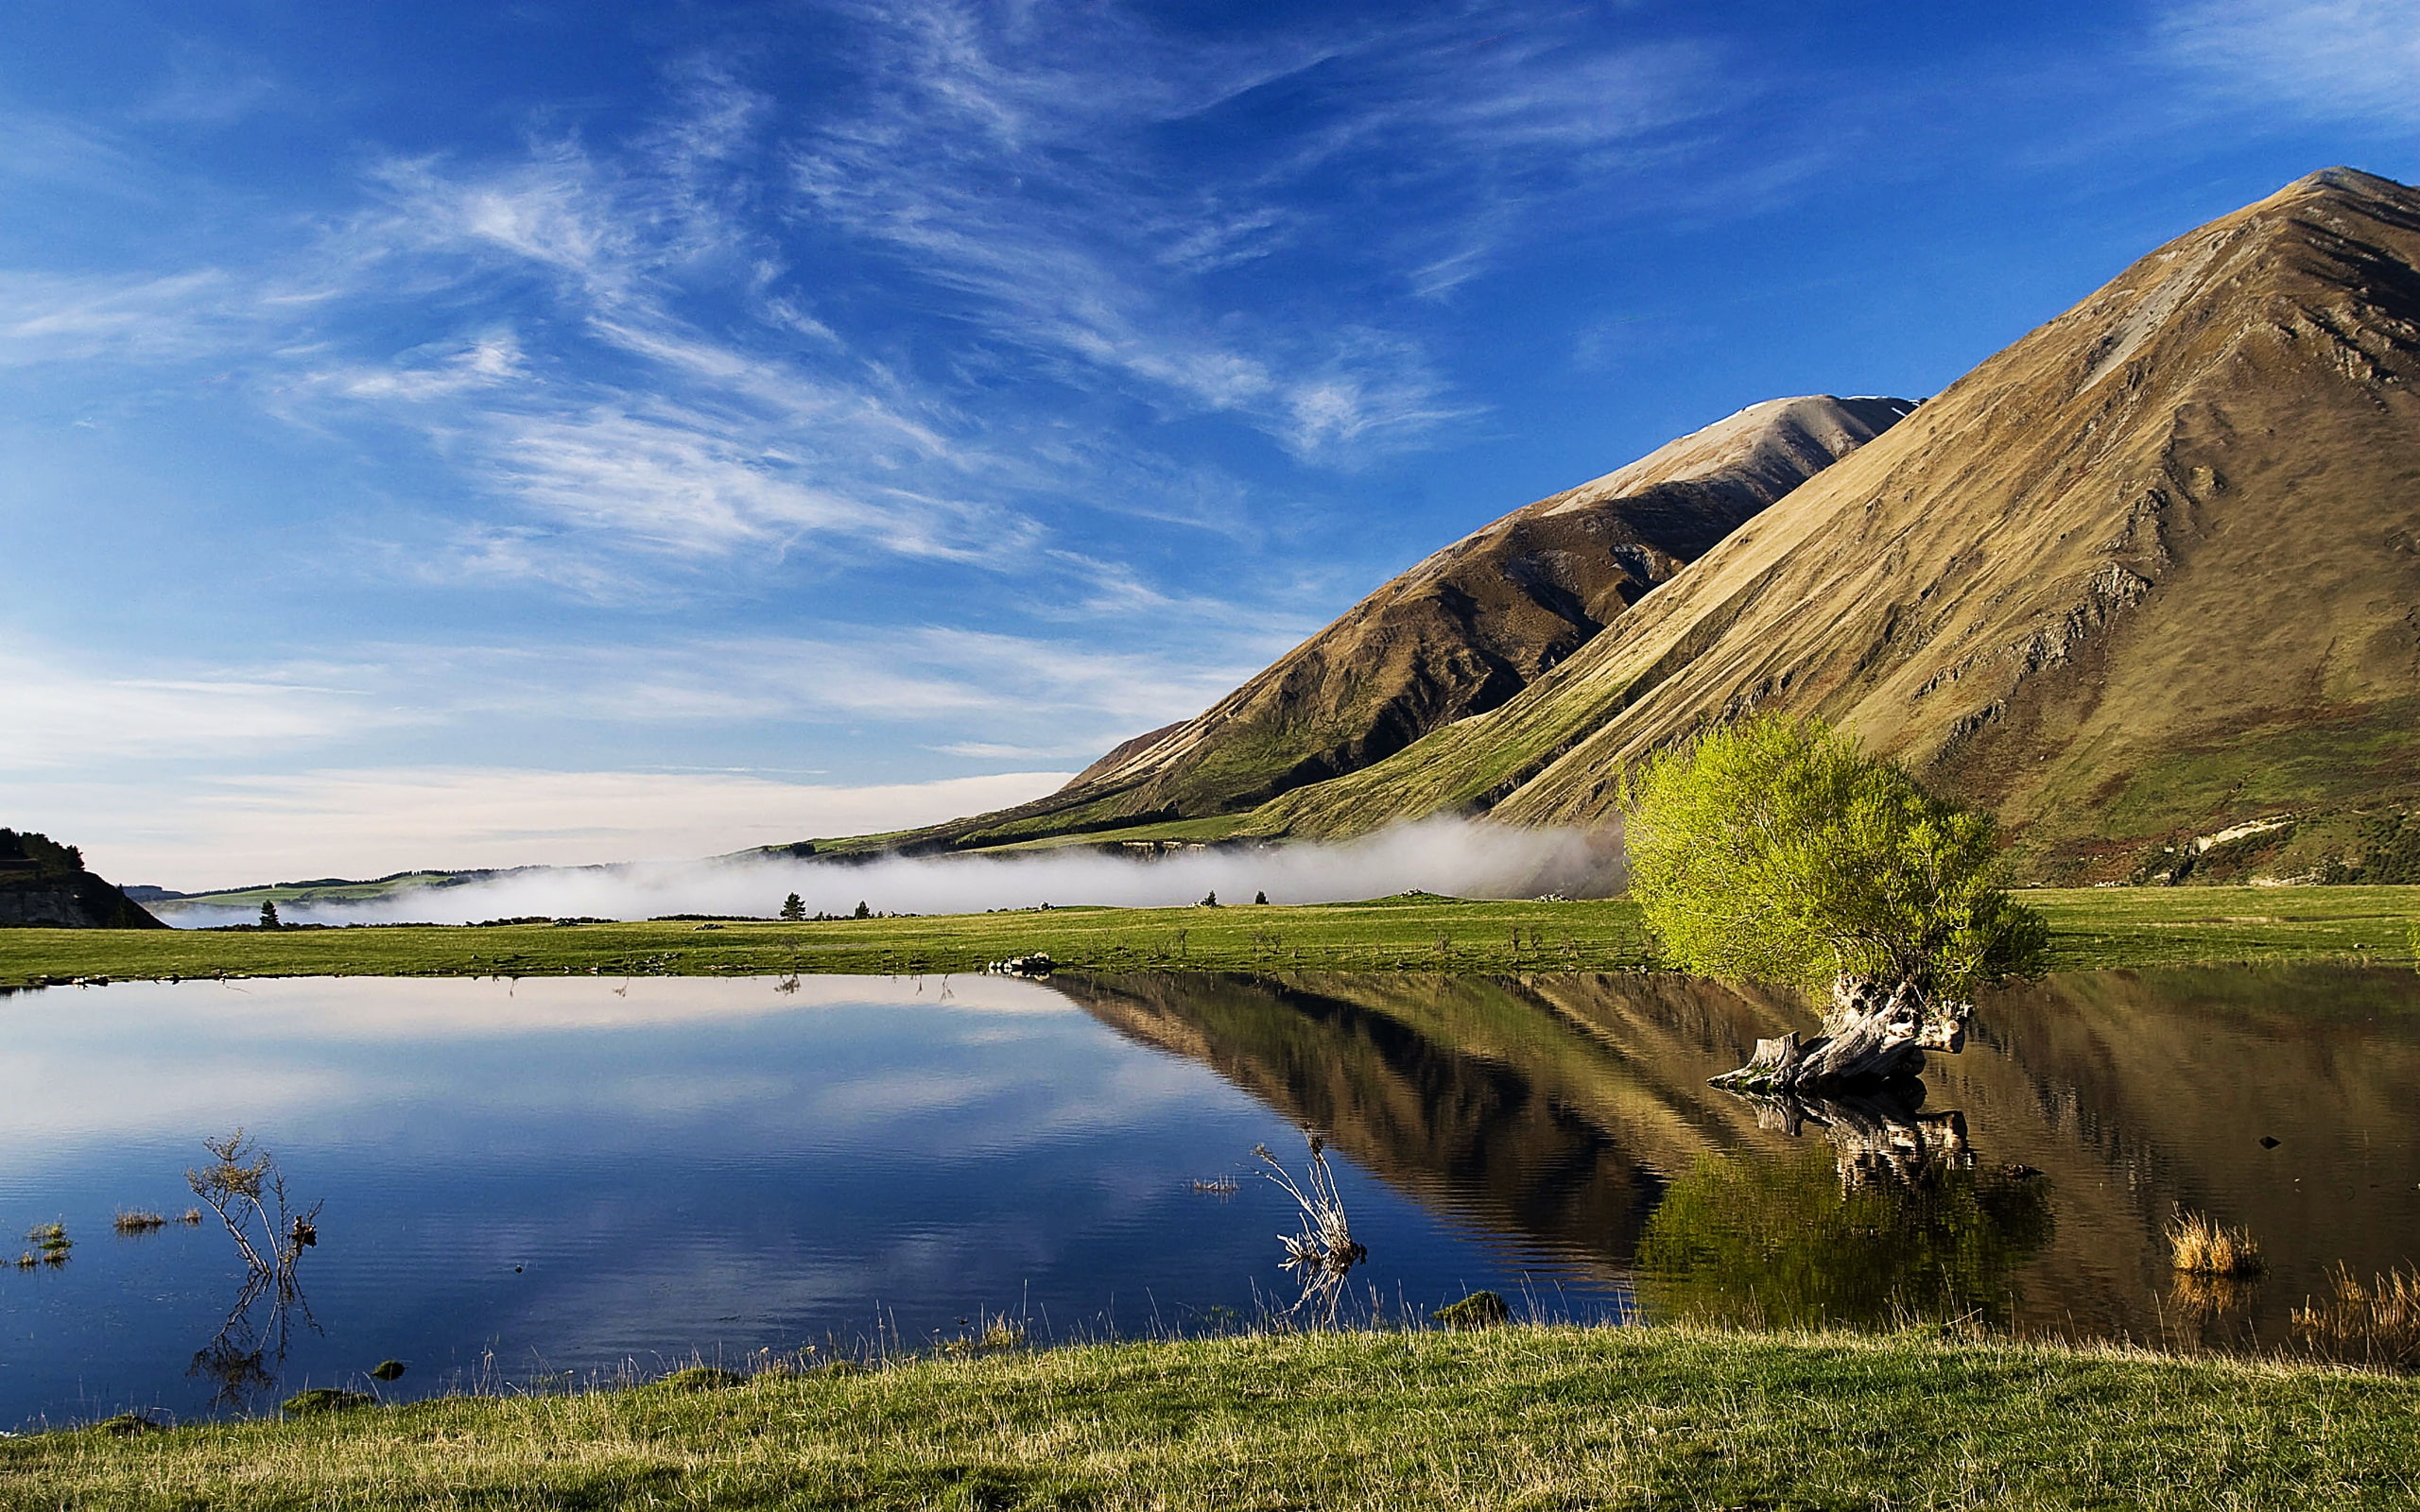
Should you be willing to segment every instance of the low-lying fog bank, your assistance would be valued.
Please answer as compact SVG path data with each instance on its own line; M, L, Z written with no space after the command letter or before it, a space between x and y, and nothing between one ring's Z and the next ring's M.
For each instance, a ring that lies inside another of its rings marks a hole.
M1513 829L1449 818L1402 826L1353 842L1209 847L1146 855L1077 849L1005 856L883 857L868 861L755 858L571 869L536 869L455 886L417 888L361 905L279 905L286 923L463 922L532 916L642 919L678 913L773 917L790 892L798 893L808 915L852 913L861 902L877 914L942 914L1052 905L1170 906L1196 903L1214 891L1222 903L1249 902L1260 891L1278 903L1342 902L1418 890L1464 897L1603 896L1619 888L1622 869L1618 838L1610 833ZM163 921L187 928L254 921L255 908L158 905Z

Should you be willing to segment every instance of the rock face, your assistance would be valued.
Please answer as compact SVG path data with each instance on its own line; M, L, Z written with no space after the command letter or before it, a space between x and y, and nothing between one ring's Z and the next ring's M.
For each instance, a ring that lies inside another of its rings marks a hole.
M1526 507L1445 547L1391 581L1201 715L1135 738L1109 752L1057 794L1030 804L925 832L908 844L953 846L1236 812L1300 787L1361 769L1444 725L1501 706L1595 638L1643 597L1784 495L1902 420L1915 405L1899 399L1815 396L1761 403L1675 441L1615 472Z
M1252 816L1248 833L1339 835L1440 810L1487 811L1506 822L1594 824L1613 815L1619 774L1653 749L1754 708L1820 714L2003 819L2037 876L2075 881L2138 875L2197 836L2252 825L2275 847L2420 804L2420 193L2341 168L2315 175L2159 249L2069 312L1995 356L1876 440L1757 515L1502 706L1443 727L1384 763L1280 798Z
M39 833L0 829L0 927L158 928L166 927L113 886L83 868L80 852L75 847L59 845Z

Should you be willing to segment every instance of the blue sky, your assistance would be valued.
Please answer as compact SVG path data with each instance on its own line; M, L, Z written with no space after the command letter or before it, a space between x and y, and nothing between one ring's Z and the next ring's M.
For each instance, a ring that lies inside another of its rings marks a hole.
M407 868L678 856L944 816L1042 791L1119 738L1195 712L1390 575L1474 526L1759 399L1801 392L1928 394L2174 234L2327 163L2420 178L2420 2L2194 0L2041 6L1187 4L289 4L82 0L14 6L0 33L0 819L78 839L110 876L188 886Z

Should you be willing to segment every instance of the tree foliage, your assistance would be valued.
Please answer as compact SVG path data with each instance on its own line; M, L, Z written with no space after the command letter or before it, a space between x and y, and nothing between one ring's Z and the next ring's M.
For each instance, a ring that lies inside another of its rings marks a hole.
M1912 985L1928 996L1966 997L1983 981L2039 971L2048 940L2045 923L2003 892L1996 826L1991 816L1936 798L1893 763L1860 754L1853 740L1819 721L1763 716L1706 731L1685 746L1660 754L1629 776L1622 792L1633 893L1670 964L1698 974L1795 985L1820 994L1841 974Z

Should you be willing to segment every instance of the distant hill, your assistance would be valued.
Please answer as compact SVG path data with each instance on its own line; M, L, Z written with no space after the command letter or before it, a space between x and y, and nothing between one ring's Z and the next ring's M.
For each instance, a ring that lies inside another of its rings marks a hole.
M549 870L597 869L603 868L515 868L459 870L417 869L391 873L374 879L355 880L331 877L253 885L190 893L154 887L128 888L128 895L173 915L184 910L256 910L265 901L281 906L329 907L391 902L414 893L445 889L520 874Z
M158 928L166 927L112 885L85 869L79 849L57 843L38 833L0 829L0 927Z
M1754 708L1822 714L2004 818L2034 874L2055 880L2163 880L2217 868L2382 880L2419 857L2420 667L2420 194L2388 180L2334 168L2159 248L2072 310L1983 364L1896 427L1754 519L1502 706L1449 725L1369 768L1276 798L1244 826L1250 833L1338 835L1439 810L1483 811L1507 823L1595 825L1612 816L1619 774L1653 749Z
M1682 438L1610 474L1526 507L1445 547L1391 581L1201 715L1135 738L1109 752L1056 794L1018 807L880 840L885 849L962 849L1063 834L1097 833L1238 814L1279 795L1368 766L1451 722L1501 706L1623 616L1635 603L1773 503L1897 422L1915 407L1909 400L1815 396L1761 403Z

